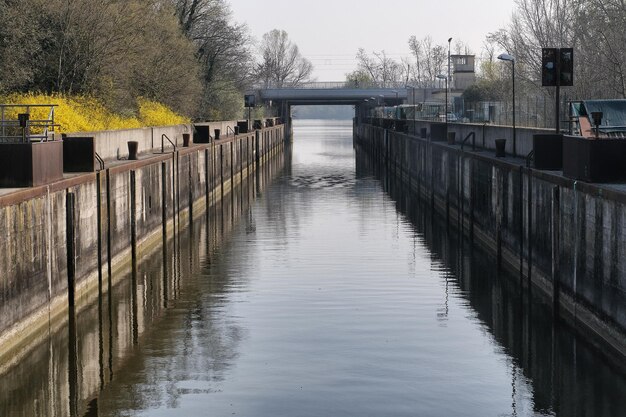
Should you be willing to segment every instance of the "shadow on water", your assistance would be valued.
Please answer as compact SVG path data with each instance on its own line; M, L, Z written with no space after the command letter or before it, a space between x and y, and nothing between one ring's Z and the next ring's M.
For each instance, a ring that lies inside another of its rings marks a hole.
M446 279L446 299L437 317L444 322L448 312L446 300L449 292L465 299L487 331L491 334L506 354L512 358L511 368L512 403L513 415L516 415L516 379L524 378L531 383L534 412L543 415L574 416L626 416L626 371L623 363L618 363L604 355L571 328L553 316L551 305L547 300L521 285L519 275L499 270L495 256L476 248L469 239L468 234L460 234L454 224L447 223L445 214L433 213L430 203L419 199L413 191L365 153L357 149L356 177L374 176L380 181L386 193L394 200L397 210L409 219L415 227L416 232L427 245L434 260L439 261L450 271Z
M177 217L173 232L163 230L164 243L146 254L138 250L136 261L131 260L125 270L110 279L104 266L98 286L99 294L92 303L70 312L68 321L48 330L38 345L32 347L26 356L17 363L0 363L0 416L64 416L98 416L110 401L126 401L129 409L134 409L133 404L149 404L153 395L145 385L131 379L133 375L141 375L141 368L145 363L139 347L148 340L152 349L159 349L163 359L171 349L193 349L193 332L202 331L210 334L211 345L202 347L209 352L205 363L193 365L217 380L237 355L238 329L234 326L228 329L213 328L197 329L193 317L211 317L212 311L201 311L206 304L200 302L200 296L208 294L218 300L229 284L226 272L223 280L208 283L195 280L198 270L218 256L222 247L229 245L229 236L235 224L241 221L250 223L250 205L282 170L289 158L288 151L284 157L276 157L267 163L218 201L210 201L211 207L193 220L183 216ZM182 364L164 363L163 371L175 382ZM161 396L174 403L178 394L174 390ZM103 394L114 380L120 392Z

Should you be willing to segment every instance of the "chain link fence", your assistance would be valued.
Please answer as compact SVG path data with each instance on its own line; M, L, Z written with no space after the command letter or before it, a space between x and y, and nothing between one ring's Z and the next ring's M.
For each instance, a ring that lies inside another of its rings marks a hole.
M513 125L513 101L484 101L474 102L456 99L454 105L454 112L459 119L466 122L489 123L500 125ZM515 100L515 125L523 127L550 128L556 127L556 103L554 98L542 96L527 96ZM576 100L563 94L560 101L560 110L559 125L561 129L568 130L570 119L570 103Z

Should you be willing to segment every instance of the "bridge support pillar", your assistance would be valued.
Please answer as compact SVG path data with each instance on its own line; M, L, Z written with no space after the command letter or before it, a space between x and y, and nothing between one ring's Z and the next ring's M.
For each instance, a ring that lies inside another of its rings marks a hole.
M281 110L281 117L284 122L285 126L284 133L285 131L285 142L292 143L293 139L292 117L291 116L291 106L288 101L284 101L280 106Z

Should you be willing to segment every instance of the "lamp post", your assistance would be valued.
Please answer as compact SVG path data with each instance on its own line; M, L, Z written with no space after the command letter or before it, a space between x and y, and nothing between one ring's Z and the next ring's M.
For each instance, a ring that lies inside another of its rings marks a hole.
M451 44L452 38L451 36L448 40L448 60L446 84L446 126L448 123L448 96L449 92L448 92L451 80L450 74L451 62L451 54L450 56L451 48Z
M513 127L513 145L512 147L513 151L513 155L516 156L516 126L515 91L515 59L512 55L505 53L498 55L499 60L511 62L512 66L512 84L513 106L513 115L512 119Z
M448 78L446 75L440 74L436 76L438 79L442 79L445 80L445 117L446 129L447 131L448 117Z

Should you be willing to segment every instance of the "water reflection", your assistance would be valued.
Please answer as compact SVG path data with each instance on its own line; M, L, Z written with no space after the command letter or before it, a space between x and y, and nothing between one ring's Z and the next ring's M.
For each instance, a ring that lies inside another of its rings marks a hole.
M511 415L608 416L626 415L626 376L624 364L604 355L598 347L591 345L564 323L553 318L550 302L523 285L518 275L498 270L495 257L475 248L467 234L461 235L456 227L447 223L445 217L432 212L430 204L417 199L398 179L364 153L357 152L357 172L365 176L373 172L396 203L396 207L416 226L416 232L423 237L433 257L451 270L445 277L445 305L438 310L438 318L443 319L449 315L448 300L450 291L466 301L471 308L473 317L495 340L503 353L508 356L511 383ZM525 408L525 402L533 408Z
M106 393L113 383L131 384L128 374L142 369L141 347L146 338L158 342L164 352L187 351L191 335L180 330L188 328L189 318L182 317L190 310L198 318L206 313L197 307L200 292L191 279L202 263L208 262L220 245L226 244L233 227L239 217L248 216L249 207L256 197L255 191L262 192L283 163L279 158L243 181L239 187L205 213L202 219L193 219L187 224L176 222L174 236L167 236L166 243L151 253L139 253L137 262L131 262L126 270L109 279L106 265L99 281L99 297L90 305L77 309L74 320L49 329L38 344L34 345L24 358L16 363L0 364L0 416L90 416L105 415L101 405L108 406ZM214 369L217 378L225 370L230 356L236 357L238 328L232 325L230 329L210 328L203 330L206 337L216 341L210 349L222 356L205 366ZM150 404L155 394L138 384L130 388L124 384L112 404L117 404L126 394L129 408L136 404ZM214 282L208 292L218 293L221 286ZM180 366L170 366L165 372L175 375ZM175 396L167 400L175 406ZM225 331L229 336L221 338Z

